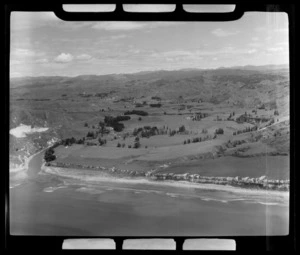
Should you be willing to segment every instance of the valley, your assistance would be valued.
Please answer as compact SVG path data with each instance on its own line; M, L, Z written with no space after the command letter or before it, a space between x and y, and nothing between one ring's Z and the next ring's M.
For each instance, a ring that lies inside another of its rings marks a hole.
M53 145L54 157L45 164L49 166L88 168L107 169L108 173L114 174L111 169L120 169L118 176L128 177L149 176L160 179L165 177L157 177L163 174L197 174L205 177L270 178L270 189L277 189L282 181L282 190L288 189L289 173L289 89L288 69L281 67L277 70L257 67L253 70L238 69L188 70L147 72L98 76L14 78L11 82L11 130L22 125L29 125L32 129L39 128L44 132L30 132L20 137L10 135L10 169L19 168L26 158L43 148ZM226 164L226 173L221 167ZM266 163L278 161L278 164Z

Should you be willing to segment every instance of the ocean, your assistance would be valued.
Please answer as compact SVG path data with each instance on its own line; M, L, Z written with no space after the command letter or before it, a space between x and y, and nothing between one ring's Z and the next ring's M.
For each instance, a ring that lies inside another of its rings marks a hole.
M96 171L85 171L73 169L59 169L55 172L41 170L43 153L39 153L30 161L28 170L22 174L22 178L18 178L12 175L10 179L11 185L9 196L10 234L15 235L49 235L92 236L233 236L240 235L244 236L259 235L287 235L289 230L289 192L248 190L234 187L180 182L150 181L142 179L120 179L111 178Z

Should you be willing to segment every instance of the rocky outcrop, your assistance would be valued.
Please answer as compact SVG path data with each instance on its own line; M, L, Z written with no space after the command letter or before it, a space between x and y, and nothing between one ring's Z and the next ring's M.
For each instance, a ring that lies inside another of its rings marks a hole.
M155 169L153 169L147 172L130 170L123 169L119 169L115 167L109 168L105 168L101 166L82 165L76 164L65 163L57 162L47 162L46 166L60 167L67 168L73 168L91 170L99 170L108 171L111 175L138 177L144 177L148 178L152 180L161 181L167 180L178 181L186 181L195 183L208 184L228 185L241 187L244 188L252 188L259 189L274 190L289 191L290 187L290 180L278 180L268 179L265 175L257 178L243 177L238 176L234 177L222 177L202 176L198 174L182 173L184 174L164 173L157 173Z

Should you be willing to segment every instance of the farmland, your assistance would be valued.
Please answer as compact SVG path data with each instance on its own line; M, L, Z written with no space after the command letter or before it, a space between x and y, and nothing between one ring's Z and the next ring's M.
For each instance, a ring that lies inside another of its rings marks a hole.
M11 162L17 164L25 147L31 145L33 152L46 145L50 138L61 141L54 150L55 159L48 164L59 164L96 165L104 167L114 167L143 172L149 171L168 172L176 169L176 173L190 172L208 175L227 176L256 176L267 175L271 178L288 179L289 135L289 83L287 70L283 68L277 72L265 70L261 71L258 66L257 70L220 69L212 70L170 71L130 74L117 77L118 75L78 77L43 77L26 80L11 80L11 129L22 124L50 129L38 134L30 134L22 138L12 137L10 151ZM273 170L268 167L263 171L258 159L266 156L272 162L281 162ZM237 171L237 166L242 169L245 161L245 169ZM226 169L222 174L223 164ZM210 169L208 173L202 169Z

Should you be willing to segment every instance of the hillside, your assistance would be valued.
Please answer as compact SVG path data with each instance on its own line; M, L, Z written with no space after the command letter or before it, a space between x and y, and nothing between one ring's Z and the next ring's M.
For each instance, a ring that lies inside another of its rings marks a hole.
M240 115L247 111L252 114L256 112L261 117L265 116L269 118L277 110L276 122L289 121L289 70L281 66L264 66L260 67L246 66L247 67L224 68L209 70L187 69L183 70L143 72L133 74L85 75L74 77L34 77L12 78L10 82L10 129L17 127L21 124L37 127L49 127L48 131L34 135L30 135L23 139L16 139L11 135L10 150L11 160L17 163L24 148L31 148L29 154L46 145L52 138L83 137L94 125L94 129L106 115L123 115L125 109L140 109L149 112L149 116L143 118L141 123L136 117L125 123L128 133L137 125L150 123L155 124L168 125L175 128L181 123L189 127L190 132L198 132L199 128L207 127L213 131L215 127L225 127L228 132L237 130L238 126L231 122L226 126L212 122L193 124L186 120L182 116L189 116L203 110L214 119L217 115L227 117L227 112L234 111ZM269 145L275 147L282 152L289 150L289 142L279 143L284 138L270 136L263 141ZM289 129L289 123L284 126L284 132ZM89 125L88 129L83 126L86 121ZM157 104L158 108L150 107ZM275 133L277 129L269 132ZM177 142L173 139L172 144Z

